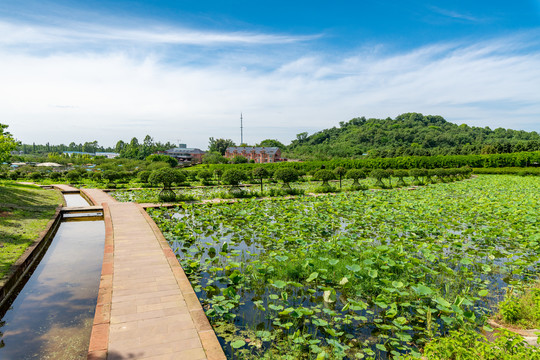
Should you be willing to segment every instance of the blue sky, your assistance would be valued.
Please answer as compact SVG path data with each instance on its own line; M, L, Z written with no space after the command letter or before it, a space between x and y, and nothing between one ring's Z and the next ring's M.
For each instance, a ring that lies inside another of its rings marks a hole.
M300 131L312 133L358 116L387 118L406 112L443 115L449 121L477 126L502 127L540 132L540 0L520 1L286 1L8 1L0 2L0 122L7 124L17 139L27 143L66 143L98 140L102 145L113 145L119 139L143 138L147 134L160 141L182 142L205 149L210 137L231 138L239 143L239 114L244 113L244 137L250 145L270 137L288 144Z

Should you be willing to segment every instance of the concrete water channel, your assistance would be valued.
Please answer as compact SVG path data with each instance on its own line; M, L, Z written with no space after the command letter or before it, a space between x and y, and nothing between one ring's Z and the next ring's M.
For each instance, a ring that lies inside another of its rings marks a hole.
M86 359L100 282L105 234L105 229L102 213L65 214L54 236L40 261L28 273L0 310L0 360L45 359ZM89 203L80 194L64 194L68 208L88 207Z

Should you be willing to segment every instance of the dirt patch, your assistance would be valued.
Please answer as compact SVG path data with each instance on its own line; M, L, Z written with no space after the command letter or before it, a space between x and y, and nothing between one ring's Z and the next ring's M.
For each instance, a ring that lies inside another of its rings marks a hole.
M8 211L0 211L0 217L7 217L11 215L12 215L12 213Z

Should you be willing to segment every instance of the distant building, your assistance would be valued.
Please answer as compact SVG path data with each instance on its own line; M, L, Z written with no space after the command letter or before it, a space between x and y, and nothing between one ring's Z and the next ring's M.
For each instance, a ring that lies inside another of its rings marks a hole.
M96 151L95 156L104 156L109 159L112 159L117 157L121 154L117 153L107 152L97 152Z
M121 154L116 153L106 152L97 152L93 153L76 151L64 151L63 154L68 154L66 155L72 156L73 154L80 155L99 156L104 156L107 158L112 159L117 157Z
M228 147L225 153L225 157L230 159L236 156L241 156L245 157L249 160L253 160L257 163L268 163L277 162L281 161L281 150L277 147Z
M172 157L178 160L180 163L185 162L189 162L195 164L202 163L202 158L205 152L197 148L178 147L171 149L167 150L161 153ZM182 145L186 146L183 143Z

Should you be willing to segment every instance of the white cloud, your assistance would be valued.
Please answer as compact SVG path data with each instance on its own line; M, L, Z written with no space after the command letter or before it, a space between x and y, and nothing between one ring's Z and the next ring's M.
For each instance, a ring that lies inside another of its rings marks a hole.
M446 17L453 18L451 19L466 21L475 23L485 21L482 18L470 15L470 14L458 12L457 11L440 8L441 7L432 6L431 9L435 12Z
M239 114L244 113L244 138L251 144L266 138L276 138L286 143L305 130L311 132L336 125L357 116L387 117L410 111L441 115L449 120L476 126L505 127L540 131L540 56L528 37L522 36L472 44L438 44L392 55L382 55L377 52L362 52L338 59L314 52L292 58L287 49L277 56L258 47L241 55L233 53L216 54L203 64L195 62L166 62L162 58L169 55L149 48L140 56L134 57L122 48L112 51L80 51L65 53L59 49L46 55L30 54L26 48L0 47L0 105L1 123L7 123L14 136L26 143L65 143L97 140L103 145L113 145L117 139L129 140L133 135L141 139L148 134L161 141L175 141L179 138L190 145L206 148L209 136L231 138L239 142Z
M318 39L322 35L297 36L244 32L226 32L204 31L176 27L156 26L151 25L142 30L78 22L66 23L61 27L4 21L0 20L0 45L30 45L53 46L71 44L83 46L89 43L99 42L103 44L110 42L131 42L148 45L154 44L214 46L219 45L255 45L288 44Z

